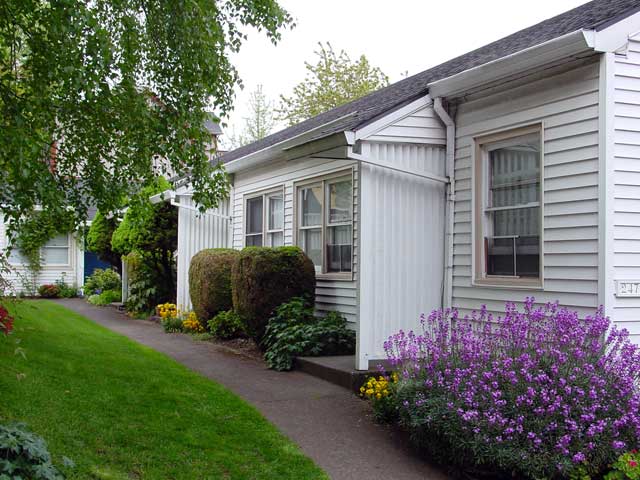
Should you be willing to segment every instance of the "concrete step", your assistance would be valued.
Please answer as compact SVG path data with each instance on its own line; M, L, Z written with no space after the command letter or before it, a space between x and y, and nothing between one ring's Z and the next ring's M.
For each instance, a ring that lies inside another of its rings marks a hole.
M380 364L383 368L383 374L390 371L389 365L386 360L370 361L368 370L355 370L355 355L348 355L346 356L306 357L297 357L295 364L295 368L306 373L351 390L355 393L359 393L359 389L368 377L381 375Z

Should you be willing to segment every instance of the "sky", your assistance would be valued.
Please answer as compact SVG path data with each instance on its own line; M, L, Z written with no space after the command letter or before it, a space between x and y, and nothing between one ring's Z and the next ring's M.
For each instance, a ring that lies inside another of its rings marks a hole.
M524 28L583 4L587 0L538 0L531 2L514 0L278 0L295 19L296 27L283 32L281 41L275 46L262 33L251 31L240 52L232 57L244 85L244 89L236 88L235 108L223 127L224 132L242 131L244 119L249 113L247 106L249 95L259 84L263 85L263 92L277 106L280 94L289 95L295 85L303 80L306 74L304 61L315 63L314 51L320 42L330 42L336 51L343 49L353 60L364 54L373 66L379 67L394 83L407 75L415 74Z

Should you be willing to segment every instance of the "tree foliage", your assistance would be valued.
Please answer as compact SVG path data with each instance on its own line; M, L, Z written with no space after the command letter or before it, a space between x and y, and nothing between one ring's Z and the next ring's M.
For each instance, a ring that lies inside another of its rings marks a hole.
M390 79L377 67L372 67L367 58L362 54L357 61L352 61L344 50L336 53L330 43L319 42L319 49L314 52L317 58L317 63L313 64L305 62L307 73L305 80L295 86L292 94L288 96L280 95L281 104L276 112L279 119L287 121L290 126L365 95L388 85Z
M120 255L135 258L136 272L132 281L139 284L137 297L141 297L137 311L151 310L155 304L175 299L175 268L174 253L177 248L177 240L178 214L177 209L168 203L152 204L149 198L170 188L170 183L160 176L153 184L142 189L139 195L133 196L128 203L124 217L112 235L112 250ZM146 292L143 296L140 291Z
M118 220L116 216L107 216L98 211L95 216L88 231L86 239L86 246L89 251L96 253L101 260L110 264L115 270L119 272L121 267L120 255L112 249L112 236L118 225Z
M0 213L8 219L10 235L19 229L25 214L40 206L46 211L72 205L76 224L85 219L88 206L94 204L103 212L113 212L132 191L153 183L159 162L166 174L191 175L195 200L202 209L214 206L227 193L228 185L222 167L210 164L210 135L204 126L208 109L224 116L230 109L238 74L228 56L240 48L247 28L256 27L276 43L283 28L291 24L291 16L273 0L96 0L3 0L0 4L0 174Z
M263 92L263 86L259 84L251 94L248 102L249 110L249 116L243 118L244 122L243 129L239 135L235 134L231 135L229 140L230 146L234 149L254 142L263 138L270 134L276 125L276 121L274 117L274 107L272 103Z

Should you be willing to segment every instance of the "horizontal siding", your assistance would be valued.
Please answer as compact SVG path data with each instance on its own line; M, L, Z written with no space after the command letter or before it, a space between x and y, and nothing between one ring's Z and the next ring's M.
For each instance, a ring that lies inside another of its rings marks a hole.
M423 108L389 125L367 138L368 141L391 143L433 144L442 145L446 144L446 130L430 105Z
M181 196L178 218L178 244L177 267L177 306L184 311L190 310L192 306L189 291L189 283L188 279L191 260L195 254L202 250L210 248L224 248L230 246L230 220L220 217L229 215L229 201L225 200L217 208L202 214L194 210L195 205L190 196Z
M232 229L232 248L240 249L244 247L244 205L246 196L262 191L282 188L284 192L284 245L293 245L295 241L294 229L295 189L294 184L301 180L322 176L332 172L353 169L354 181L354 214L353 280L329 280L318 275L316 290L316 309L320 315L332 311L337 311L343 314L354 329L357 318L357 279L359 260L359 251L358 244L360 207L358 203L359 171L352 161L316 158L306 158L301 160L276 162L264 167L235 174L232 207L233 224Z
M81 287L84 281L83 268L83 257L84 253L78 239L73 235L70 240L69 257L69 264L65 266L44 266L35 279L31 279L31 275L26 265L12 265L12 271L8 274L3 274L3 278L5 278L11 283L11 291L6 293L12 294L28 293L25 283L33 281L36 287L45 284L52 284L59 280L64 279L67 284ZM6 252L8 241L5 225L0 222L0 251Z
M360 316L361 320L358 358L362 364L369 360L385 358L383 344L389 336L402 328L406 331L419 328L419 316L441 306L444 262L444 232L445 196L443 184L415 176L369 165L362 165L362 203L366 206L362 215L362 257L360 281ZM445 152L443 147L436 146L363 142L362 151L363 156L415 172L444 175L445 163Z
M616 55L613 77L614 87L614 129L613 160L614 164L613 207L613 268L614 280L640 280L640 36L630 38L625 55ZM636 343L640 343L640 298L614 298L612 315L615 322L630 331Z
M504 302L521 300L532 295L542 302L558 300L561 304L576 310L585 316L598 306L598 154L599 68L596 62L553 77L541 80L481 99L460 104L458 110L455 168L456 182L456 201L454 219L454 254L453 305L465 313L484 304L493 312L504 312ZM544 217L543 222L544 288L539 290L472 286L472 172L474 137L541 121L544 132Z

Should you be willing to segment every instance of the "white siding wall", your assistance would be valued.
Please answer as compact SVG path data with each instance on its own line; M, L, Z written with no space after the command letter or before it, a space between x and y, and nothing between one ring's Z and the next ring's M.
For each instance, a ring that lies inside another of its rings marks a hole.
M379 167L363 164L361 168L361 201L363 206L361 220L360 331L358 347L358 368L367 368L369 360L385 358L383 343L392 334L400 330L418 330L419 316L441 306L443 281L445 190L442 183ZM363 142L362 156L416 172L445 175L445 149L439 146L393 143Z
M607 279L607 283L616 280L640 280L640 35L630 38L626 54L616 56L614 70L614 126L615 130L613 150L614 185L613 216L613 279ZM612 300L613 309L611 313L615 322L630 331L636 343L640 343L640 298L614 298Z
M598 305L598 158L599 65L594 63L565 73L504 92L461 104L456 117L457 129L455 168L456 186L454 253L453 305L464 312L484 304L492 311L503 312L505 301L515 301L531 295L544 302L557 300L583 314L592 312ZM544 246L544 290L520 290L505 288L472 286L472 210L472 170L474 137L493 132L529 124L542 121L544 132Z
M42 270L35 280L35 287L45 284L53 284L57 280L61 280L63 277L67 284L81 287L84 279L82 270L83 268L83 250L79 244L75 236L70 236L69 263L64 266L43 266ZM26 266L14 265L14 272L7 276L12 285L14 294L25 292L23 278L30 278L30 274ZM0 249L4 252L8 244L8 240L5 231L5 225L0 222Z
M380 142L398 142L443 145L446 144L446 132L443 128L441 123L431 106L427 106L408 116L399 120L377 132L368 138L368 140Z
M230 220L220 217L229 215L229 200L224 201L218 208L203 215L193 209L195 205L190 197L181 195L178 220L178 248L177 271L177 305L182 311L191 309L191 302L189 292L188 273L191 260L194 255L203 249L228 247L230 243Z
M295 240L294 229L294 184L298 181L315 177L338 171L354 171L354 249L353 280L329 280L321 276L317 277L316 294L316 308L321 313L334 310L340 312L351 322L357 322L357 281L359 257L358 243L360 211L358 201L359 173L353 162L319 158L308 158L299 160L275 162L267 166L236 174L234 180L234 191L232 204L233 228L232 246L239 249L244 247L244 197L261 191L284 187L285 219L285 245L293 245Z

